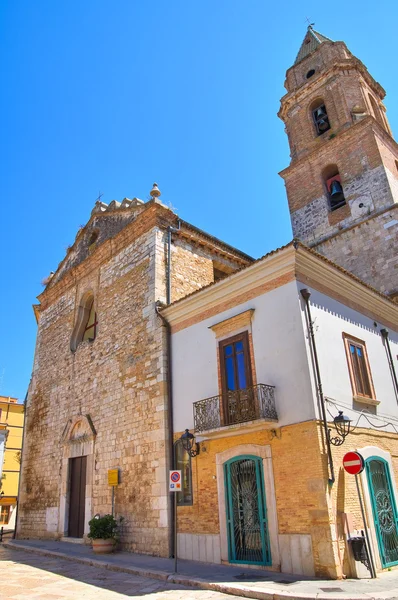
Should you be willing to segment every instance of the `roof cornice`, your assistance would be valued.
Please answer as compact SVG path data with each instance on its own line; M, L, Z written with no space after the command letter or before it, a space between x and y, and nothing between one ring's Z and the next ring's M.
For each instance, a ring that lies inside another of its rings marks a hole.
M173 331L177 331L221 312L237 298L236 306L241 302L238 298L249 297L251 292L256 292L251 298L267 292L263 285L277 280L281 286L288 281L283 277L291 273L295 279L331 297L345 305L393 329L398 332L398 305L384 295L318 253L297 242L292 243L268 255L242 270L212 285L161 309L162 313L169 322Z
M297 279L330 296L342 303L358 311L372 319L383 323L398 332L398 305L387 297L336 265L324 257L300 244L296 251L296 263L295 270Z
M225 305L236 297L241 297L254 289L262 286L284 275L294 272L294 256L295 252L293 242L281 249L272 253L241 270L189 296L161 309L162 314L166 317L173 328L185 322L197 317L208 309L221 305Z

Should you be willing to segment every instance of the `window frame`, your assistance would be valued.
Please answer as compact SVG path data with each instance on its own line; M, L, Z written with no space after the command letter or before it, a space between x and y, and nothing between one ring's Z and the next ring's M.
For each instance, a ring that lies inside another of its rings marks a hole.
M188 452L184 448L181 440L178 440L176 444L174 449L176 470L181 470L182 474L182 486L180 492L176 492L177 496L177 506L193 506L193 496L192 473L192 459ZM185 495L184 491L184 485L185 475L182 468L180 468L184 465L183 458L185 453L188 456L189 474L188 482L189 481L190 498ZM181 457L180 459L177 452L181 451Z
M376 401L376 397L375 392L372 375L369 362L366 345L364 341L349 334L343 332L343 338L346 354L347 362L351 384L354 400L363 401L371 400ZM366 392L366 382L364 382L363 376L360 372L360 367L358 362L358 367L355 366L350 348L350 344L360 348L363 356L363 365L365 369L368 382L368 388L369 394L361 392L357 383L357 379L362 381L362 387ZM359 366L359 374L357 371Z
M0 512L0 525L6 525L9 523L11 515L11 509L10 505L1 505ZM7 516L7 520L4 520L4 516Z
M240 341L243 341L243 347L244 361L246 384L246 388L236 388L239 389L247 389L253 387L253 374L250 350L249 333L247 330L219 341L218 346L220 371L221 375L222 406L223 410L224 420L228 420L228 398L227 377L225 366L225 347Z

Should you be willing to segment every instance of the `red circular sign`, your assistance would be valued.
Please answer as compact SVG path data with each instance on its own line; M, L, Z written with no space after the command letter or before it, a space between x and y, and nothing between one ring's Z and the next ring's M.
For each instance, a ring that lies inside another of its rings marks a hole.
M179 482L180 478L180 473L175 471L170 474L171 479L174 483Z
M343 466L346 472L353 475L356 475L362 472L364 468L364 460L361 454L357 452L349 452L344 455L343 461Z

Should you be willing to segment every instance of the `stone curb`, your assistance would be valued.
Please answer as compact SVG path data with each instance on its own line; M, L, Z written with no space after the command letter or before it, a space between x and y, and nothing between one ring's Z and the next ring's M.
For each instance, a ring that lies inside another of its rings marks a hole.
M55 557L73 562L106 569L113 571L126 573L159 580L169 583L188 586L206 590L216 591L221 593L259 600L383 600L398 599L398 589L393 589L386 592L380 592L373 594L362 594L354 596L349 593L340 593L336 594L315 592L311 594L286 591L277 592L273 589L265 588L256 590L243 585L218 582L211 582L205 579L186 576L159 570L145 569L138 567L130 567L120 566L99 560L71 555L57 551L28 546L19 543L15 544L11 541L5 541L2 545L7 548L15 550L20 550L44 556Z

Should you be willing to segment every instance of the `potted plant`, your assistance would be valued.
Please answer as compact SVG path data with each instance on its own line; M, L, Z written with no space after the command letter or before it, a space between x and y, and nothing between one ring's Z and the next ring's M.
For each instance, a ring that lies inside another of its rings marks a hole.
M93 552L100 554L113 552L117 542L119 529L124 517L119 517L118 521L113 515L109 514L102 516L96 514L89 522L89 526L90 528L88 537L92 540Z

